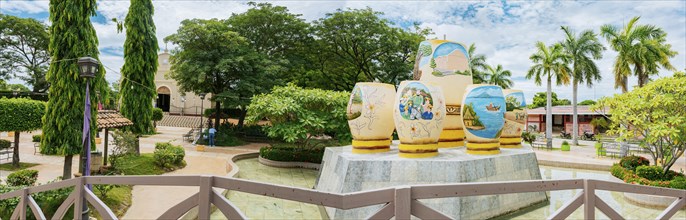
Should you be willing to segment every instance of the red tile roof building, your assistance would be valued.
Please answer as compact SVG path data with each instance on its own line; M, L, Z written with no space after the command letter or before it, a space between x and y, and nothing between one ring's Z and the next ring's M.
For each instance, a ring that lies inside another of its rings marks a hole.
M571 133L573 129L572 119L573 115L573 110L572 106L552 106L553 124L553 131L561 131L563 128L566 132ZM597 133L595 128L590 123L593 118L598 118L603 117L610 112L606 109L595 111L591 110L589 106L577 106L579 129L578 133L582 135L584 131L589 132ZM545 131L545 121L546 111L545 106L533 109L527 109L528 116L527 121L527 128L534 126L536 131Z

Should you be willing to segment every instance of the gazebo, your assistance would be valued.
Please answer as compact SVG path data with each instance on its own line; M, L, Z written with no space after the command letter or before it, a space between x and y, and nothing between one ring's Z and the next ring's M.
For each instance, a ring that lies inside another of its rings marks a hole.
M97 119L97 129L104 129L104 152L103 165L107 165L108 145L108 133L110 128L118 128L126 126L133 125L133 122L121 115L115 110L98 110Z

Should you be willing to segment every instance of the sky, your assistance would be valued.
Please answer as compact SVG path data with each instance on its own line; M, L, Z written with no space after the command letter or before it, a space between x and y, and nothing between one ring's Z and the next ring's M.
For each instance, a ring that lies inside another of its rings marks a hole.
M661 28L667 32L667 41L678 54L670 61L679 70L686 69L686 1L552 1L389 1L385 0L369 1L339 1L307 0L303 1L271 1L272 4L285 6L308 21L316 20L337 9L368 7L384 13L383 17L400 27L407 27L416 22L421 26L431 28L435 33L428 38L445 38L468 45L475 43L478 53L486 55L488 64L495 65L499 64L511 71L515 89L523 90L528 103L532 103L532 98L536 92L545 92L546 85L535 85L534 81L525 79L526 72L532 64L528 57L535 52L535 43L540 40L548 45L563 40L565 36L559 26L568 26L578 32L589 29L598 33L601 25L608 24L621 27L634 16L642 16L637 24L651 24ZM234 1L214 0L210 1L158 0L153 2L155 9L154 18L161 50L175 47L164 43L163 38L174 33L182 20L194 18L206 19L215 18L226 19L233 13L241 13L249 8L245 1ZM129 6L129 0L105 1L98 1L97 16L91 18L99 39L100 59L104 65L119 72L123 64L123 46L126 33L117 33L113 18L124 20ZM595 83L593 87L579 86L578 100L595 99L621 92L613 87L612 65L617 54L608 47L605 38L600 40L608 49L603 54L603 59L596 61L604 80ZM0 0L0 13L34 18L49 24L49 1ZM572 99L572 86L554 86L553 90L561 98ZM121 75L108 69L106 77L109 82L117 82ZM673 72L662 70L659 76L671 76ZM633 77L630 81L630 87L636 85L637 78ZM24 83L20 80L12 79L10 83Z

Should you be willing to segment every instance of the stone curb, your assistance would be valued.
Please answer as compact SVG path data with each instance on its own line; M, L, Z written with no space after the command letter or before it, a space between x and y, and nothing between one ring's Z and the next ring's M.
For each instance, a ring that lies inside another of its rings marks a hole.
M264 158L260 156L258 156L258 160L261 164L272 167L287 168L303 168L308 169L319 170L321 165L321 164L305 162L289 162L275 161Z
M556 161L542 160L538 160L539 165L557 167L567 168L578 169L597 170L598 171L610 171L611 166L607 165L591 164L580 163L566 162Z

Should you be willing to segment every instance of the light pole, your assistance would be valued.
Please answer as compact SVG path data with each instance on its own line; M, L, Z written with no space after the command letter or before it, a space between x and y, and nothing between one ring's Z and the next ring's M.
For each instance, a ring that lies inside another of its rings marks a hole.
M91 138L90 133L91 113L90 94L89 87L90 79L95 77L95 75L98 71L99 67L99 61L91 57L80 57L77 63L79 67L80 73L80 77L86 79L86 87L85 100L83 124L82 137L83 150L82 153L82 162L81 171L82 177L90 175L90 156ZM82 218L83 219L89 219L87 202L84 195L83 199ZM86 187L90 188L90 184Z
M199 95L201 99L201 111L200 116L201 114L200 133L200 140L203 136L203 122L204 104L204 99L206 95L206 93L200 93Z

